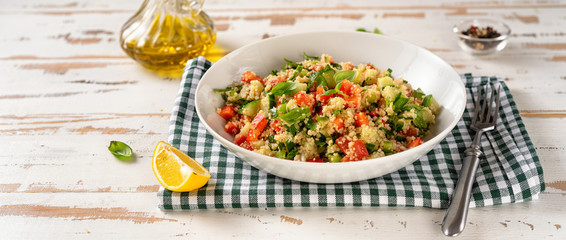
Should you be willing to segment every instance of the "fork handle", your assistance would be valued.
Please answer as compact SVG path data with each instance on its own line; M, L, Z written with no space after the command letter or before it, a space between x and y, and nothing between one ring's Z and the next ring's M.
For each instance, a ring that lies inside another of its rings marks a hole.
M447 236L457 236L464 230L471 196L471 190L474 182L477 169L479 165L479 157L483 154L476 144L474 144L464 152L466 155L463 160L463 164L455 190L453 193L451 202L443 221L442 228L443 233Z

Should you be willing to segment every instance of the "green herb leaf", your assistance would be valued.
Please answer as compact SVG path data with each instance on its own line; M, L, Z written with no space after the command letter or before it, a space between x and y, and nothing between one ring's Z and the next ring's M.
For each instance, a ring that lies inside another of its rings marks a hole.
M317 126L318 126L317 122L316 122L311 119L309 119L305 126L310 130L315 131L317 130Z
M298 130L294 124L293 125L289 125L283 124L283 125L287 131L293 135L295 135L296 134Z
M117 158L121 160L128 160L132 157L133 153L132 149L126 144L122 142L118 141L111 141L109 147L108 145L108 150Z
M376 145L369 143L365 143L366 148L369 154L370 152L370 154L373 153L375 151Z
M338 70L341 70L342 68L342 67L340 64L336 63L330 63L331 66Z
M406 103L409 101L409 98L407 98L403 96L400 94L396 99L394 102L393 108L395 112L401 112Z
M422 129L426 129L428 126L427 122L424 120L423 116L423 112L421 111L417 111L417 117L414 119L413 120L414 125L419 128Z
M317 122L326 121L330 120L329 119L329 118L324 116L318 115L316 117Z
M296 89L298 85L298 83L296 82L281 82L274 86L274 87L269 91L275 95L281 96L284 95L288 95L294 92Z
M270 117L272 119L279 117L278 116L277 108L273 107L275 108L271 108L269 111Z
M355 79L357 72L358 71L351 70L349 71L342 71L335 73L334 78L335 82L339 82L345 79L349 79L347 80L352 81Z
M329 89L331 90L328 90L321 95L327 96L328 95L335 94L338 92L334 89Z
M330 66L330 64L327 64L324 68L319 71L310 74L309 78L308 87L310 87L315 81L317 85L317 87L322 86L333 87L334 83L330 82L330 83L327 81L332 80L332 76L334 75L334 71Z
M287 155L286 159L292 159L298 154L300 150L298 149L294 149L290 151L289 152Z
M383 32L381 32L378 28L374 28L373 33L376 34L383 34ZM369 33L369 31L368 31L364 28L357 28L356 31L363 32L367 32Z
M414 99L422 100L425 95L423 91L419 88L415 90L412 93L412 97L416 98Z
M213 89L214 92L219 93L223 93L227 91L231 90L231 88L228 88L224 89Z
M286 113L282 114L279 116L282 120L291 125L295 123L299 122L303 120L307 117L310 116L310 108L305 106L305 107L296 108Z
M390 138L393 134L394 133L389 130L383 127L380 127L380 130L384 131L387 138Z
M428 95L423 99L422 104L425 107L429 107L431 103L432 95Z
M339 94L343 96L344 97L346 97L346 94L345 94L341 91L340 90L341 87L343 82L339 82L335 87L334 89L327 90L326 92L321 95L324 95Z
M310 56L305 53L306 52L303 52L303 56L304 60L318 60L321 58L317 56Z
M275 152L275 157L283 159L286 159L286 155L287 155L285 151L279 151Z
M403 107L402 111L410 111L411 109L415 109L417 111L424 109L423 108L422 106L414 104L408 104Z
M296 68L299 64L293 61L289 60L285 58L282 59L285 60L287 64L284 67L284 69L289 68Z
M295 80L296 76L300 73L299 72L303 70L303 66L301 65L299 65L293 73L288 79L288 81L292 81Z

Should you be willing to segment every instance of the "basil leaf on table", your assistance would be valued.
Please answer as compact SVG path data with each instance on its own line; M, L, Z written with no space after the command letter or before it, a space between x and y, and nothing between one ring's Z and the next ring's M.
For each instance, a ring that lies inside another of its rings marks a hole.
M108 145L108 150L117 158L121 160L127 160L132 157L133 152L131 148L131 147L124 143L119 141L111 141L109 147Z

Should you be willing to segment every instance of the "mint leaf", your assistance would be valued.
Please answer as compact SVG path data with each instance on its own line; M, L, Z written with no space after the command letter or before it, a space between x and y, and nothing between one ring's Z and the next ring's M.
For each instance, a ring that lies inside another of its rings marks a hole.
M296 89L298 84L295 82L281 82L274 86L270 91L272 93L279 96L286 95L293 93Z
M291 125L298 122L303 120L307 117L310 116L310 108L308 107L299 107L301 108L297 108L293 109L286 113L282 114L279 116L282 120Z
M118 141L111 141L109 147L108 145L108 150L117 158L121 160L128 160L132 157L133 153L132 149L126 144L122 142Z
M355 79L357 72L353 70L349 70L351 71L342 71L335 73L334 78L335 82L339 82L345 79L347 79L352 82Z

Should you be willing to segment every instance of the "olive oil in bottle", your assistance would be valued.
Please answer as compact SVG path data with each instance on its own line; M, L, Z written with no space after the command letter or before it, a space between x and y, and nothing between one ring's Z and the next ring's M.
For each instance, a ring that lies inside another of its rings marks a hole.
M204 54L210 49L215 42L216 38L213 22L201 9L203 0L145 0L138 12L123 25L120 37L121 47L129 56L150 70L167 73L180 73L188 60Z

